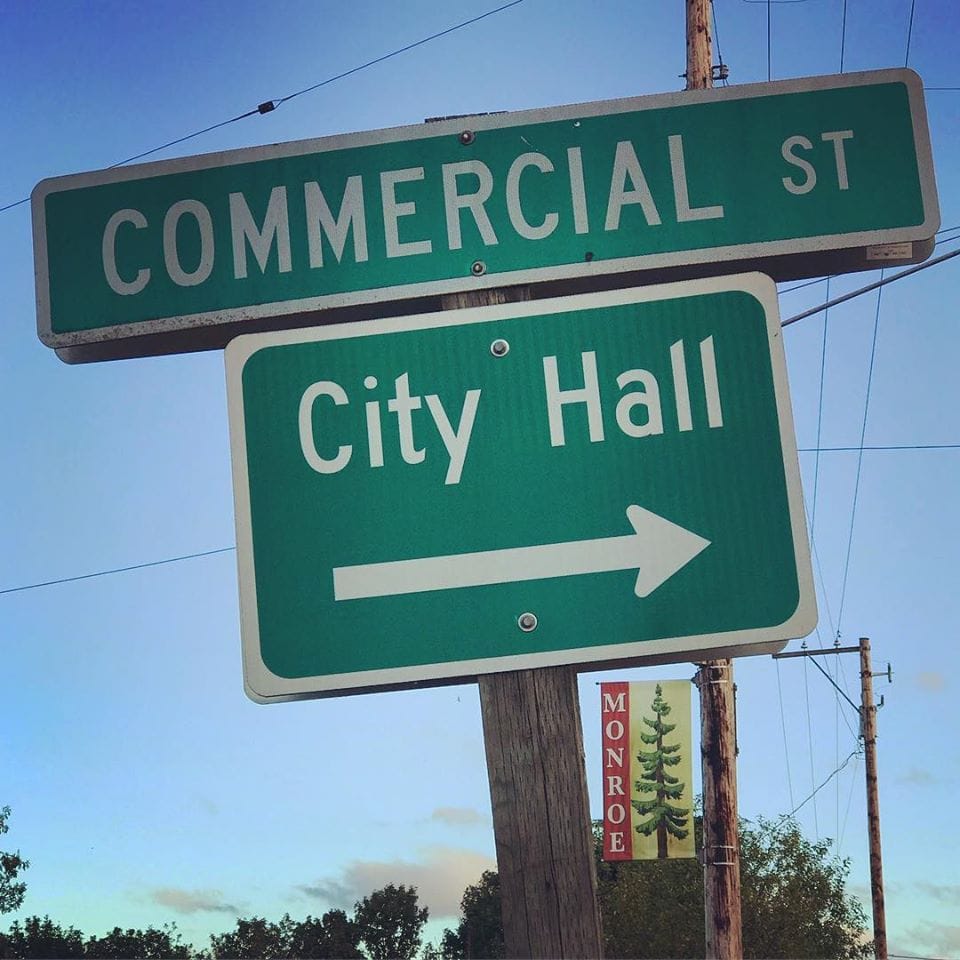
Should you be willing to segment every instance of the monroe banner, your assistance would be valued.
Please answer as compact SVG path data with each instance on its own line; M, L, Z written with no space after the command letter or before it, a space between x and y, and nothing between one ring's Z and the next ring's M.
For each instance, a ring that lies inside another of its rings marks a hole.
M601 684L604 819L603 860L675 859L695 856L693 816L691 684L688 680Z

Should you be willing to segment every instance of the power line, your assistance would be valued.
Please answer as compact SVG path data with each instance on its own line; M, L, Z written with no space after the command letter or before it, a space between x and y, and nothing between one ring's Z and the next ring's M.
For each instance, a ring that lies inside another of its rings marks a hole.
M50 586L79 581L198 558L234 551L235 545L211 550L192 553L84 574L0 589L0 595L15 593ZM820 452L897 451L904 451L938 449L960 449L960 442L947 444L919 444L907 445L824 447L820 448ZM798 452L814 452L815 448L798 448ZM816 544L813 549L816 555ZM828 618L830 614L828 605ZM821 571L821 583L823 579Z
M781 322L781 327L786 327L800 320L816 314L826 309L882 287L895 281L917 273L960 255L960 249L942 255L917 265L886 278L882 277L882 270L880 280L800 313Z
M772 77L771 48L771 0L767 0L766 13L766 21L767 35L766 39L767 45L767 81L770 82Z
M828 621L832 635L834 634L833 619L827 590L818 548L815 538L811 537L811 544L816 571L819 577L820 585Z
M785 756L788 790L791 807L794 805L794 797L788 745L785 722L785 717L780 673L779 660L776 662L778 698L779 699L781 726Z
M829 314L828 310L824 310L819 379L815 469L811 516L811 539L815 533L815 527L819 477L823 411L824 401L825 367ZM827 277L826 298L829 302L830 294L830 278Z
M863 446L868 417L872 385L882 297L883 291L881 287L878 291L865 397L864 410L861 429L860 445L861 449L858 454L857 466L851 513L851 517L841 591L841 596L837 619L838 634L842 626L842 619L847 585L859 492L863 457Z
M274 102L276 106L338 80L342 79L369 67L383 62L422 45L480 21L517 5L524 0L509 0L511 1L491 10L402 47L392 52L369 61L359 66L314 84L282 98Z
M0 595L15 593L55 585L79 581L125 572L159 566L185 560L210 556L236 550L235 546L211 550L182 555L170 558L136 564L84 574L0 589Z
M807 667L807 658L804 658L803 664L804 668L804 682L809 755L811 780L811 787L815 784L813 745L809 690ZM817 806L815 799L813 806L815 834L818 841L820 837ZM814 787L813 791L807 799L815 798L816 794L820 788ZM797 811L798 807L793 812Z
M892 445L868 445L817 447L798 447L798 452L845 452L878 451L905 451L928 450L955 449L960 448L960 443L947 443L943 444L914 444Z
M810 286L826 282L841 275L829 275L804 281L782 289L778 292L782 294L789 293ZM935 242L935 247L945 243L949 243L960 239L960 233L950 237L943 237ZM960 225L955 225L947 228L943 228L934 235L938 237L945 233L950 233L954 231L960 230ZM960 90L960 87L954 89Z
M844 838L851 805L855 782L856 777L851 777L850 784L845 812L842 825L840 829L837 845L838 855L842 848Z
M525 0L511 0L505 4L411 43L338 74L275 100L264 101L255 108L225 120L213 124L150 149L109 165L106 169L111 169L146 157L168 148L185 142L222 127L252 116L265 114L271 112L281 105L295 98L352 75L370 67L384 62L427 43L445 36L520 4ZM27 197L0 207L0 214L28 202L31 198Z
M718 22L714 0L710 0L710 5L712 14L713 26L713 37L716 43L718 64L722 67L724 63L721 50L718 28ZM723 86L727 86L728 82L722 69L720 72L720 80Z
M788 813L783 815L781 819L786 820L793 816L822 789L849 764L850 761L859 755L860 751L859 747L851 752L843 762L818 786L799 804L792 810Z
M845 40L846 34L847 12L847 0L844 0L842 12L841 41L840 60L840 71L841 75L844 71Z
M912 0L911 4L906 47L904 66L907 67L909 63L911 41L912 37L916 0Z

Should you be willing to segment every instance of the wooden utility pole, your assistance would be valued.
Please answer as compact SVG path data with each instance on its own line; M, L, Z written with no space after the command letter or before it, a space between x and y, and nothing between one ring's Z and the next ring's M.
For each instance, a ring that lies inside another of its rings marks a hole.
M731 659L723 659L701 664L695 679L700 692L701 712L701 749L703 792L703 844L706 957L712 960L739 960L743 957L740 870L736 769L735 698Z
M602 958L602 945L576 675L570 667L555 667L484 676L479 680L486 752L492 802L506 955L511 958Z
M484 675L479 682L487 767L491 796L506 957L514 958L602 958L603 951L576 671L571 667L554 667ZM529 289L518 287L443 296L444 310L529 299Z
M877 737L876 710L873 695L870 643L869 638L860 638L859 643L861 687L861 733L864 745L869 851L875 955L878 960L887 960L887 947L881 849L876 745Z
M883 884L876 745L877 738L876 707L874 703L873 684L869 638L860 638L858 646L825 648L774 654L774 659L860 653L861 702L859 708L822 668L817 666L842 697L858 712L860 719L860 733L864 747L868 837L875 955L878 960L889 960L885 924L885 908ZM892 680L892 674L889 664L885 675Z
M703 843L706 957L721 960L739 960L743 955L736 766L735 705L732 660L724 659L701 664L695 681L700 691L701 715L701 741L704 817ZM713 84L712 47L710 29L710 0L686 0L686 86L687 90L711 88Z
M712 41L710 33L710 0L686 0L686 89L703 89L712 87L713 72L712 67Z

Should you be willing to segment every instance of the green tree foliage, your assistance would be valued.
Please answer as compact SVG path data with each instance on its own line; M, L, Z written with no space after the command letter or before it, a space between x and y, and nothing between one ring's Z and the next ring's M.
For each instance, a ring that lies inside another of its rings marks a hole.
M289 956L299 958L328 958L328 960L363 960L364 955L359 949L359 930L356 923L341 910L330 910L318 920L309 916L302 922L295 925L290 936Z
M445 929L439 950L444 960L465 960L476 957L498 960L505 957L501 912L499 877L497 872L488 870L483 873L478 883L467 887L460 904L461 917L456 930Z
M839 960L863 960L872 955L871 944L865 941L866 916L860 903L844 892L850 862L830 856L830 840L813 843L805 839L794 821L758 821L740 823L743 938L745 958L835 958ZM602 862L602 825L596 824L598 889L603 920L604 950L606 958L688 958L705 956L702 870L696 859ZM457 930L446 930L440 948L444 960L503 956L499 885L490 871L464 894ZM692 823L700 846L702 821L698 815Z
M173 924L160 929L149 927L144 930L115 928L103 937L90 936L84 947L84 957L99 960L110 960L124 958L128 960L162 960L167 957L176 960L188 960L192 955L190 948L181 942L181 938Z
M812 842L804 838L794 820L781 825L760 818L752 831L741 831L742 886L744 942L750 944L748 957L786 956L799 958L822 957L858 958L873 956L872 945L864 942L862 933L867 927L867 917L859 901L846 897L844 883L849 870L849 860L829 859L830 839Z
M652 732L640 732L640 739L651 749L638 751L638 758L642 767L641 777L635 784L635 791L642 793L653 793L652 798L630 801L639 814L648 818L636 826L636 830L646 836L656 832L659 859L667 859L668 833L680 839L688 837L689 808L670 802L680 800L686 785L667 772L667 768L675 766L681 762L679 744L666 745L663 738L675 729L676 725L665 721L672 709L663 698L661 685L657 683L652 708L655 715L653 721L643 716L642 721Z
M29 917L21 923L15 921L7 934L0 934L0 956L6 960L13 957L19 960L29 958L58 958L58 960L70 960L84 957L84 937L80 931L72 927L63 928L46 917Z
M211 948L215 958L230 958L230 960L248 960L248 958L261 958L261 960L278 960L291 956L290 943L294 923L286 913L278 923L257 917L237 919L236 930L219 935L211 935Z
M742 922L744 958L837 958L841 960L860 960L871 955L870 945L863 942L866 918L861 904L844 892L850 862L830 856L830 840L812 843L804 838L795 820L772 822L759 818L755 823L740 821ZM607 957L702 957L704 953L702 868L693 860L599 863L598 881ZM702 819L695 817L696 845L701 846Z
M412 960L421 942L421 931L428 918L428 908L419 908L416 888L389 884L356 902L354 918L361 939L371 960Z
M260 917L238 919L234 930L210 937L211 952L197 951L183 942L174 925L143 930L115 928L105 935L86 938L82 932L72 927L63 928L48 917L15 921L7 933L0 932L0 960L20 960L24 958L72 958L144 960L227 960L301 958L328 960L412 960L420 944L420 934L429 914L426 908L419 908L416 888L389 885L357 902L353 919L342 910L330 910L318 919L308 915L303 921L295 921L286 913L277 923ZM433 947L432 960L440 960L440 955ZM360 950L361 941L367 945L368 954Z
M27 885L21 880L17 879L20 874L29 867L29 862L21 857L19 851L12 853L0 852L0 914L10 912L19 908L23 902ZM8 832L9 828L7 824L11 811L10 806L5 806L0 809L0 836Z

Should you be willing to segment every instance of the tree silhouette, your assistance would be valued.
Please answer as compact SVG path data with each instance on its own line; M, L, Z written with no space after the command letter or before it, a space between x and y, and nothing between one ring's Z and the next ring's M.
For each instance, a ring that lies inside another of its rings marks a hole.
M648 837L656 831L658 859L667 859L668 834L680 839L688 837L689 808L669 802L681 800L685 784L667 772L667 768L675 766L681 762L679 744L666 745L663 738L676 728L676 724L668 724L665 719L672 709L663 698L661 685L657 683L652 708L655 715L653 721L643 716L642 721L652 732L640 733L641 741L653 749L639 751L637 757L642 766L641 778L635 782L635 792L654 795L648 799L630 800L633 806L640 815L648 818L636 826L636 831Z
M29 862L20 856L19 851L12 853L0 851L0 913L6 913L17 909L22 905L26 889L26 885L22 880L18 880L18 876L29 867ZM5 806L0 809L0 836L8 831L7 821L11 812L10 806Z
M421 942L421 931L428 918L428 909L418 907L417 887L388 884L355 903L354 924L371 960L412 960Z

